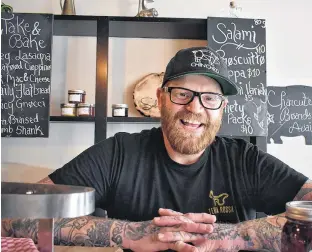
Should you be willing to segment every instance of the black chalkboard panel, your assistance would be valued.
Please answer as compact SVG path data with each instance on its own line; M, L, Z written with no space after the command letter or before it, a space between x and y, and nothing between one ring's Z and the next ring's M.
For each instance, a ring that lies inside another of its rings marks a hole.
M49 14L4 13L2 13L1 20L1 44L2 48L1 55L1 137L48 137L49 133L49 113L51 74L51 56L53 16Z
M266 37L265 20L246 19L238 18L208 17L207 24L207 33L208 45L216 51L227 62L230 79L236 83L239 89L239 95L229 97L229 103L225 111L223 118L223 123L219 134L242 136L267 136L266 105Z
M268 143L271 143L271 138L275 144L282 144L281 136L291 137L296 136L304 136L306 145L312 145L312 87L308 86L293 85L293 86L280 87L276 86L268 86L268 96L267 107L268 111L267 115L268 125L268 138L267 136Z

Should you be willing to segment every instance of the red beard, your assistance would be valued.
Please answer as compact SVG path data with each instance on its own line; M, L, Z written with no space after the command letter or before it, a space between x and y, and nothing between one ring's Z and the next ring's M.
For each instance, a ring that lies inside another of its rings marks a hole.
M214 141L215 137L221 126L222 120L222 112L219 118L215 122L211 122L209 118L205 118L200 114L195 114L185 110L177 112L178 113L174 114L163 105L161 108L161 121L162 129L168 140L172 148L176 151L182 154L188 154L186 155L196 154L202 151L210 145ZM181 119L183 120L196 121L200 122L203 129L201 134L197 134L193 132L189 131L185 131L182 124Z

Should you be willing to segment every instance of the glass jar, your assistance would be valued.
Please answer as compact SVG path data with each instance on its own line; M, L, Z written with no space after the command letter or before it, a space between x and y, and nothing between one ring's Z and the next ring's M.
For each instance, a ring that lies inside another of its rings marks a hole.
M70 103L62 103L61 106L61 115L64 116L76 116L76 104Z
M115 117L128 117L128 108L127 104L113 104L112 107L112 116Z
M77 103L75 104L81 103L85 103L85 99L86 93L84 90L80 90L76 89L78 90L68 90L68 102L71 103Z
M286 215L287 221L283 228L282 232L281 245L281 252L312 252L312 202L308 201L293 201L286 204Z
M91 116L91 105L88 103L79 103L77 106L77 116Z

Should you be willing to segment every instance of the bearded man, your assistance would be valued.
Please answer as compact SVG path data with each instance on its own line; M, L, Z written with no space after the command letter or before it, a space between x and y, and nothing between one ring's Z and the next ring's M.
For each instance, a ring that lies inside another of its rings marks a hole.
M170 250L189 252L256 250L266 249L273 251L281 251L281 231L286 220L282 214L285 210L285 204L291 200L312 201L312 184L310 180L274 157L262 151L256 146L241 139L216 136L221 125L223 111L227 103L226 96L237 94L237 87L228 77L227 67L217 53L208 47L197 47L180 50L168 63L161 88L156 91L161 115L161 127L136 133L119 133L89 148L39 183L75 185L95 188L96 207L107 211L108 217L87 216L73 219L55 220L55 244L68 245L101 246L118 246L131 251L148 252ZM2 236L31 236L36 241L38 220L2 220ZM256 219L256 212L264 212L272 216Z

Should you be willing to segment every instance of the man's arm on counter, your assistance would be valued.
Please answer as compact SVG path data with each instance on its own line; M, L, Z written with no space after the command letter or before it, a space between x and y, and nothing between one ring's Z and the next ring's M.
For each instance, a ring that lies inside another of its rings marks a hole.
M134 222L90 216L85 216L76 218L63 218L54 220L54 245L76 246L114 247L129 248L138 251L160 251L169 249L172 245L169 243L163 243L157 240L156 236L162 229L156 226L152 221ZM38 224L40 220L34 219L6 219L2 221L1 236L7 236L20 238L31 238L37 244ZM200 234L207 233L211 233L212 227L210 223L215 222L215 217L207 214L198 219L199 222L204 224L195 223L191 218L184 218L179 221L185 225L170 227L163 229L171 233L180 233L191 234L195 232L199 232L198 238L202 238ZM37 183L46 184L54 184L51 179L45 178ZM189 240L183 239L184 241L189 242ZM191 239L187 235L186 238ZM192 237L196 237L194 234Z
M123 242L121 228L125 226L126 222L122 221L100 218L89 216L84 216L84 217L56 219L54 221L54 244L57 245L73 246L71 245L84 246L91 246L110 247L119 246L121 247L126 246ZM7 236L14 237L31 238L37 244L38 220L36 219L7 219L2 221L2 225L1 236Z
M266 249L277 252L281 251L281 233L284 226L287 220L284 214L273 216L269 216L265 218L262 218L251 221L248 221L242 224L238 227L238 231L245 241L245 245L247 249L258 249L256 248ZM308 180L302 187L296 196L293 200L296 201L312 201L312 180Z
M270 216L263 218L243 222L236 224L228 224L218 223L214 224L214 229L212 233L204 235L206 237L206 241L196 244L198 252L215 251L228 251L249 250L266 249L270 251L279 252L281 251L281 233L286 221L285 214L279 214L281 215ZM294 201L312 201L312 181L308 180L302 187L294 199ZM175 249L178 251L192 251L192 245L181 242L177 242ZM164 238L159 240L165 242L179 241L182 237L165 234ZM166 225L165 215L171 215L169 211L163 213L161 219L154 220L155 225Z
M113 220L105 218L101 218L92 216L82 216L84 217L72 218L67 218L55 219L54 224L54 243L57 245L74 245L97 246L111 247L116 246L122 247L124 239L122 239L121 227L125 226L126 221ZM37 243L38 221L37 219L6 219L2 221L1 236L22 237L29 237ZM42 184L55 184L48 176L37 183Z

